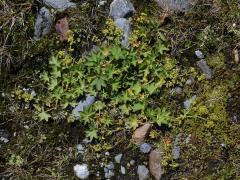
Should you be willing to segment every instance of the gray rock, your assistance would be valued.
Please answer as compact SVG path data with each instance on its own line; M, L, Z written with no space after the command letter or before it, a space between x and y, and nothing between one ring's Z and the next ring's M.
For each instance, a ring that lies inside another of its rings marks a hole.
M34 28L34 39L37 40L38 40L49 33L51 29L52 23L53 23L52 16L48 9L46 7L42 7L39 12L37 16Z
M88 144L91 143L91 140L87 138L83 139L82 143L84 144Z
M123 34L122 38L122 42L121 43L123 47L127 48L129 45L129 38L131 34L131 28L129 20L128 20L124 18L118 18L113 22L115 22L115 26L120 29L122 30Z
M139 165L137 171L139 178L139 180L147 180L149 176L149 171L146 166L142 165Z
M99 8L100 6L104 6L107 2L108 1L102 0L101 1L100 0L98 4Z
M198 61L197 60L197 65L202 71L205 75L207 79L211 79L213 75L213 73L212 69L208 66L207 62L203 59Z
M180 145L179 147L180 134L178 134L175 139L173 143L172 155L173 159L176 159L174 160L179 159L180 155Z
M78 144L76 147L78 151L79 154L83 154L84 152L84 148L82 144Z
M191 9L191 8L196 2L196 0L155 0L160 7L166 11L177 12L184 12L190 9Z
M9 139L8 139L4 137L0 137L0 141L4 143L5 144L9 142Z
M9 138L10 140L10 135L8 131L4 129L0 129L0 148L5 144L6 144L10 141Z
M184 83L187 85L192 85L194 83L194 79L195 78L191 77Z
M126 174L126 170L125 167L121 166L121 172L122 174Z
M75 118L79 119L80 117L80 112L83 112L84 108L86 108L92 105L95 101L95 97L88 94L85 100L84 101L80 101L78 105L74 108L72 112Z
M111 179L114 175L114 173L113 169L114 171L114 166L113 162L109 162L107 165L106 164L104 168L105 178L109 179L107 178Z
M110 4L110 8L109 17L110 15L113 19L122 18L127 18L132 16L135 12L135 10L133 4L128 0L113 0L114 1Z
M185 109L189 110L191 106L191 103L195 100L197 96L195 95L190 98L184 101L184 105Z
M116 163L120 164L123 154L119 154L114 157Z
M74 171L76 176L81 179L87 179L90 173L89 172L88 168L86 164L82 164L80 165L78 164L74 166Z
M105 174L105 178L111 179L115 174L114 173L112 170L110 170L106 173Z
M203 51L197 50L195 51L195 55L196 55L198 59L204 59L204 54L201 52Z
M106 168L110 170L113 170L114 169L114 165L113 162L108 162L110 163L106 165Z
M150 152L152 147L151 146L151 145L147 143L144 143L140 145L140 151L143 153L149 153Z
M189 134L185 140L185 143L188 144L191 142L191 134Z
M130 163L130 165L134 165L135 164L135 160L131 160Z
M68 0L43 0L43 2L44 4L53 8L61 12L67 9L68 8L76 8L76 4L71 2Z
M182 88L178 86L176 87L172 90L172 94L178 94L178 95L182 93Z

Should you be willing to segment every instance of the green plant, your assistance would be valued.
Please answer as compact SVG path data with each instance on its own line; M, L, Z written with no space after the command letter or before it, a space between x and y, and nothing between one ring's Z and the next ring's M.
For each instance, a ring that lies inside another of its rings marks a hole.
M23 158L22 160L21 156L13 154L9 157L8 164L14 166L19 166L19 167L23 165Z
M151 99L160 95L163 89L167 90L174 86L179 81L178 78L179 69L177 67L177 61L167 55L168 47L166 41L161 31L155 27L160 25L157 20L148 19L144 13L141 17L136 19L136 26L130 41L131 47L127 49L122 48L117 37L111 38L112 34L111 27L105 32L110 44L103 45L97 53L92 53L84 59L80 58L74 58L71 54L73 50L65 51L61 51L57 54L51 57L49 63L50 68L41 74L41 80L46 86L45 93L36 98L36 105L39 112L38 117L43 120L47 120L56 113L64 110L68 107L75 107L77 98L86 94L90 94L98 97L94 105L84 110L81 114L80 120L89 130L85 131L90 138L96 138L99 127L106 127L112 125L115 118L123 119L127 127L135 129L140 121L149 121L159 125L164 124L169 125L171 119L170 112L164 107L160 107L150 104ZM114 117L110 112L113 110L119 110L118 115ZM75 43L71 39L70 46ZM113 24L108 22L108 26ZM118 33L119 29L115 29Z

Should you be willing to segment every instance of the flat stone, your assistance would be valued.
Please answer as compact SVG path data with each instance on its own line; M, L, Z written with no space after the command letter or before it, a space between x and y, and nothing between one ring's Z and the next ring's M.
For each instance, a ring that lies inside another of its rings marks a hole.
M151 124L148 123L140 127L135 130L133 135L132 138L136 144L140 144L139 145L143 143L146 137L146 135L147 137L151 128Z
M36 19L34 29L34 39L37 40L38 40L48 34L51 30L52 25L53 21L52 16L50 12L46 7L42 7L39 12Z
M68 8L76 8L76 4L71 2L68 0L43 0L43 3L47 6L49 6L61 12L67 9Z
M173 143L172 154L173 159L177 160L178 158L179 160L180 154L180 145L179 147L180 134L178 134L175 139Z
M149 171L147 167L143 165L139 165L137 171L138 177L139 175L139 180L147 180L149 177Z
M113 0L114 1L110 4L110 8L109 17L110 15L113 19L122 18L126 18L130 17L135 13L135 9L132 3L128 0Z
M92 105L95 101L95 97L88 94L89 95L87 95L85 100L81 100L78 105L74 108L72 112L75 118L78 119L80 118L80 112L83 112L84 108L86 108Z
M149 156L149 168L151 173L154 177L156 180L160 180L161 177L163 173L162 170L162 152L158 149L156 149L152 151L151 152Z
M116 27L122 30L123 33L121 45L126 48L129 46L129 38L131 34L132 30L131 32L131 28L129 20L128 20L124 18L116 18L114 22Z
M160 7L166 11L175 12L184 12L189 10L196 2L196 0L155 0Z
M211 79L213 75L213 73L212 69L208 66L207 62L203 59L198 61L197 60L197 65L202 71L205 75L207 79Z

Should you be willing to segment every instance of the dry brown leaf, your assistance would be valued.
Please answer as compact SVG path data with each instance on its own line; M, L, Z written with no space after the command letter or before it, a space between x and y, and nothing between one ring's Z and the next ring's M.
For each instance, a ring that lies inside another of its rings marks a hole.
M70 29L69 31L69 26L67 18L68 17L64 17L64 18L58 20L55 27L57 32L59 33L60 37L60 41L62 42L66 40L68 40Z

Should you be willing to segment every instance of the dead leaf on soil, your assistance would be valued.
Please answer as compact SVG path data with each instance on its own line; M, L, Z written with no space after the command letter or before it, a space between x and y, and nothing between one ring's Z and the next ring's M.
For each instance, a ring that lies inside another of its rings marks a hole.
M60 37L60 41L62 42L68 40L69 36L71 33L70 29L69 31L69 26L67 17L65 17L63 18L58 20L55 27L57 32L59 33Z

